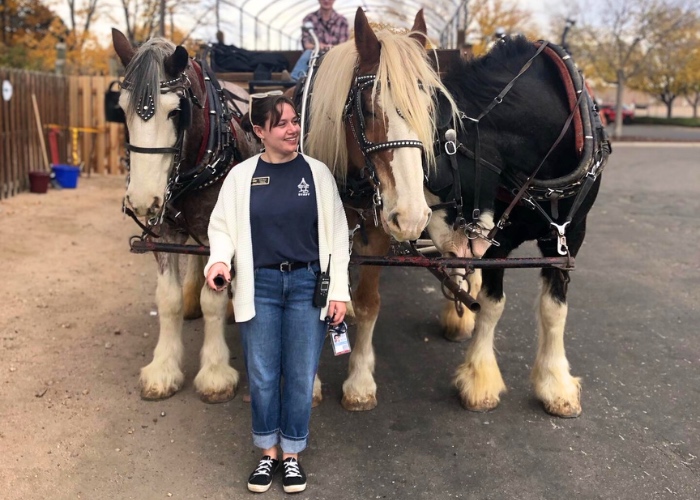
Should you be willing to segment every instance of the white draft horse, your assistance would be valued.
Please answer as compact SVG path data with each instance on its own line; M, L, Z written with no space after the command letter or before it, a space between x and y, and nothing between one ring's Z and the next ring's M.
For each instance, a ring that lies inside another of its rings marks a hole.
M112 29L113 47L126 68L119 104L125 112L130 167L124 204L137 218L145 218L146 239L158 238L157 242L184 244L190 237L206 245L208 221L224 177L233 164L256 153L257 146L232 117L214 76L206 67L190 59L185 49L161 38L154 38L135 49L120 31ZM174 253L155 253L158 270L156 296L160 328L152 362L140 370L141 398L160 399L169 397L182 387L184 378L181 366L183 355L182 329L183 317L204 316L204 340L201 352L201 366L193 384L203 401L213 403L228 401L233 397L239 380L239 373L229 365L229 352L224 336L228 298L227 294L217 293L204 286L202 257L191 257L183 289L179 271L179 255ZM247 104L247 93L239 88L236 92Z
M424 195L424 158L428 165L434 164L433 143L435 134L436 92L447 93L432 65L425 49L426 28L422 10L417 14L411 34L399 34L384 30L374 33L362 9L358 8L354 24L355 39L331 49L323 58L316 73L310 105L310 121L306 146L307 153L332 167L340 187L350 228L360 227L354 234L353 250L362 255L385 255L389 250L392 237L398 241L416 240L428 224L431 214ZM376 385L373 375L375 360L372 337L380 306L379 283L380 267L364 266L360 270L359 282L353 295L353 304L357 326L356 338L349 362L349 375L343 385L342 406L349 410L368 410L377 406ZM316 383L314 397L315 404L321 400L320 383Z

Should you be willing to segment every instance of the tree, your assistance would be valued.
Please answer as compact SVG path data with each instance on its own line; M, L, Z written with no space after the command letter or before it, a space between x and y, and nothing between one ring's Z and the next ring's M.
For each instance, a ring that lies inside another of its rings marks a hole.
M486 1L469 1L469 27L467 31L467 36L479 41L472 46L473 55L480 55L485 53L492 44L498 31L503 30L504 34L522 33L531 39L537 38L537 32L532 20L532 11L519 7L517 1L507 0L488 0Z
M182 44L190 37L195 28L202 24L215 9L216 4L215 0L207 0L206 4L199 0L121 0L122 20L118 20L116 16L109 16L116 23L124 22L126 26L125 34L131 43L135 45L160 34L161 26L164 30L163 36L170 39L177 44ZM193 26L187 31L175 26L175 20L179 16L186 17Z
M628 82L640 77L653 58L663 47L668 37L677 32L685 30L692 15L696 10L697 0L604 0L596 7L591 7L587 1L585 10L580 4L578 17L582 20L575 28L576 36L571 37L572 49L590 62L595 75L607 82L616 85L616 116L613 136L620 137L622 133L622 115L623 91Z
M2 0L2 13L0 17L0 29L2 29L2 39L0 43L0 64L6 66L36 70L52 71L55 64L55 33L65 30L65 26L52 10L39 0ZM47 44L51 45L51 54L47 54L44 48Z
M687 102L693 107L693 118L698 118L698 108L700 104L700 40L697 40L698 34L696 31L696 43L689 55L689 61L678 77L685 83L685 89L683 93Z
M700 23L695 15L689 14L684 23L676 30L669 30L663 44L655 46L649 53L646 64L639 76L629 79L628 84L630 88L640 90L654 96L667 106L667 118L672 118L673 103L677 97L687 93L697 75L688 74L687 70L694 53L700 44L697 34L700 27ZM663 18L658 20L659 24L672 23L682 14L674 8L661 14Z

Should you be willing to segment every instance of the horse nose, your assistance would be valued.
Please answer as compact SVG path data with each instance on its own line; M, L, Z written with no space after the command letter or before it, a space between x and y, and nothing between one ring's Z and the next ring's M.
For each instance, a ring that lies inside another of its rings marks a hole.
M410 212L404 213L400 210L395 210L389 213L386 218L387 224L393 236L401 241L412 240L417 239L427 226L431 216L432 212L427 206L424 212L412 214Z
M155 196L151 205L148 210L149 214L154 214L158 212L161 208L162 204L161 202L161 198L157 196Z

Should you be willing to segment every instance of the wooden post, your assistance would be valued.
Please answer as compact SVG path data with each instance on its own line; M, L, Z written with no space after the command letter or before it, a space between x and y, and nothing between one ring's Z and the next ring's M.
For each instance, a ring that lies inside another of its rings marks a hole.
M42 125L37 102L36 97L34 93L32 93L32 101L36 120L39 136L41 146L41 150L44 161L45 171L49 173L51 169L47 154Z

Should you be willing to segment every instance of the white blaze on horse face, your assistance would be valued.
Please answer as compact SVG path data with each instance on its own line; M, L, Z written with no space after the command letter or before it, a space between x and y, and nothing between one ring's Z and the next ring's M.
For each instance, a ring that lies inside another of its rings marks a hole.
M389 229L390 234L398 241L405 241L418 239L430 220L431 212L425 200L423 189L424 178L422 160L422 151L415 147L403 147L393 149L393 157L390 166L394 182L394 191L390 190L386 186L381 190L383 203L382 220L384 227ZM389 94L380 94L378 98L379 104L385 113L387 126L387 141L418 140L417 134L409 128L406 122L398 113ZM429 104L426 95L426 103L416 103L416 105L423 105L427 108Z
M126 193L126 202L138 216L154 215L159 211L163 203L174 154L145 154L131 151L129 156L130 162L129 183ZM177 138L176 124L168 117L169 113L178 108L180 97L173 93L157 95L158 101L155 114L147 121L142 120L138 115L127 113L127 124L129 132L129 141L131 145L144 148L167 148L175 146ZM120 97L120 106L126 110L131 96L130 92L124 91Z

